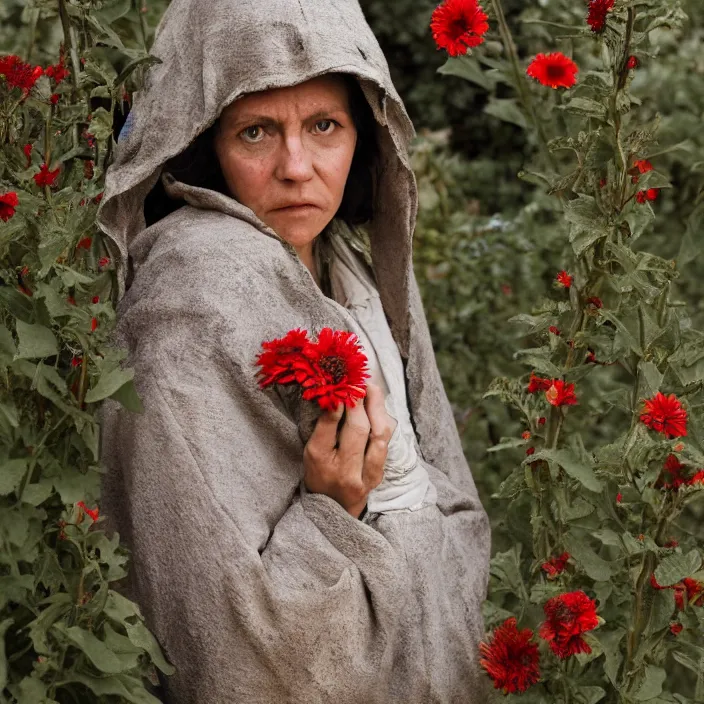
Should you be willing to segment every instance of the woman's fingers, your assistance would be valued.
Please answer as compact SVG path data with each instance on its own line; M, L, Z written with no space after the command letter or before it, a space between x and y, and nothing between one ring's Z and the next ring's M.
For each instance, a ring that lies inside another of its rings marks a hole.
M371 425L364 406L364 399L359 399L353 408L347 408L346 418L344 423L340 432L339 445L339 452L346 457L363 457L369 436ZM369 394L369 386L366 393Z
M338 425L344 411L344 405L340 404L335 411L326 411L321 414L318 419L308 442L311 446L317 450L321 449L326 452L334 452L337 441L337 435Z
M393 430L389 422L393 420L386 411L382 389L373 384L368 387L366 403L366 410L370 423L369 443L366 451L363 472L363 482L370 490L380 484L383 478L384 466L388 451L388 446Z

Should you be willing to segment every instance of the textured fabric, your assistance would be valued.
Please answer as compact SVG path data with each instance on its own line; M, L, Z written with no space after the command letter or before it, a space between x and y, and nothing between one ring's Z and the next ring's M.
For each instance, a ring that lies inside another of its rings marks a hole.
M131 583L124 590L137 602L177 673L164 681L165 701L174 704L317 704L408 704L484 702L488 680L478 665L478 644L484 633L480 607L486 594L490 540L488 521L463 454L452 412L439 375L411 261L417 194L406 151L413 129L390 79L386 62L355 0L173 0L159 26L153 50L164 62L149 69L144 89L135 96L131 122L108 173L98 221L108 238L120 285L115 344L124 347L145 412L132 414L110 399L102 406L103 511L132 551ZM170 157L182 151L235 98L250 91L294 84L333 70L356 74L376 117L381 155L370 234L373 275L404 367L409 412L420 460L437 492L437 503L412 512L393 512L358 522L328 496L302 491L303 449L312 425L304 403L297 406L278 389L259 390L253 363L262 343L300 325L316 334L325 326L363 332L348 310L323 294L293 249L243 205L223 194L184 185L163 174L169 193L188 204L145 229L143 202Z
M370 514L402 510L417 510L425 506L436 503L437 493L418 457L416 440L408 411L402 360L392 336L373 280L350 249L338 228L346 228L345 222L335 220L330 230L330 237L335 256L332 263L331 272L333 298L348 309L362 330L360 341L367 357L372 382L380 386L384 394L386 410L398 423L389 442L382 483L370 492L367 500Z

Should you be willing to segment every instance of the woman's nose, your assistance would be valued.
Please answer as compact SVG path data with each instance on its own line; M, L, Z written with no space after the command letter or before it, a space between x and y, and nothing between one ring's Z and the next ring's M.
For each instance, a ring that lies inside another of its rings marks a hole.
M283 141L281 145L280 153L277 160L276 177L281 180L305 181L311 179L314 173L312 159L312 155L299 136L292 136Z

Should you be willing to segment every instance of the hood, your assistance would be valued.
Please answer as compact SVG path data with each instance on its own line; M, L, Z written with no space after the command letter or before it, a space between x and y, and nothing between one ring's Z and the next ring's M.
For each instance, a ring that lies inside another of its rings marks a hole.
M382 302L402 353L408 347L409 279L412 275L412 238L417 208L417 189L408 158L408 146L415 133L402 102L393 85L386 60L356 0L172 0L158 27L151 53L163 62L148 68L143 89L135 93L132 108L117 147L114 161L107 170L104 196L98 214L98 224L108 238L108 247L118 275L118 301L124 297L131 241L146 227L143 209L146 196L158 180L166 162L183 151L201 133L211 126L226 106L246 93L293 85L333 71L355 75L376 119L379 160L373 219L368 226L372 264ZM198 207L222 210L245 219L270 236L279 237L247 208L221 193L179 184L181 197Z

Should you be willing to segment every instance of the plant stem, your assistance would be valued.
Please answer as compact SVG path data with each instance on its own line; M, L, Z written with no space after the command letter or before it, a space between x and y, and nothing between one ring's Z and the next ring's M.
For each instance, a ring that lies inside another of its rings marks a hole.
M502 8L501 0L490 0L496 16L502 41L511 63L513 73L517 91L524 108L529 115L539 137L540 145L551 168L557 172L557 165L553 155L548 146L548 140L542 122L538 119L526 80L520 65L516 48Z

